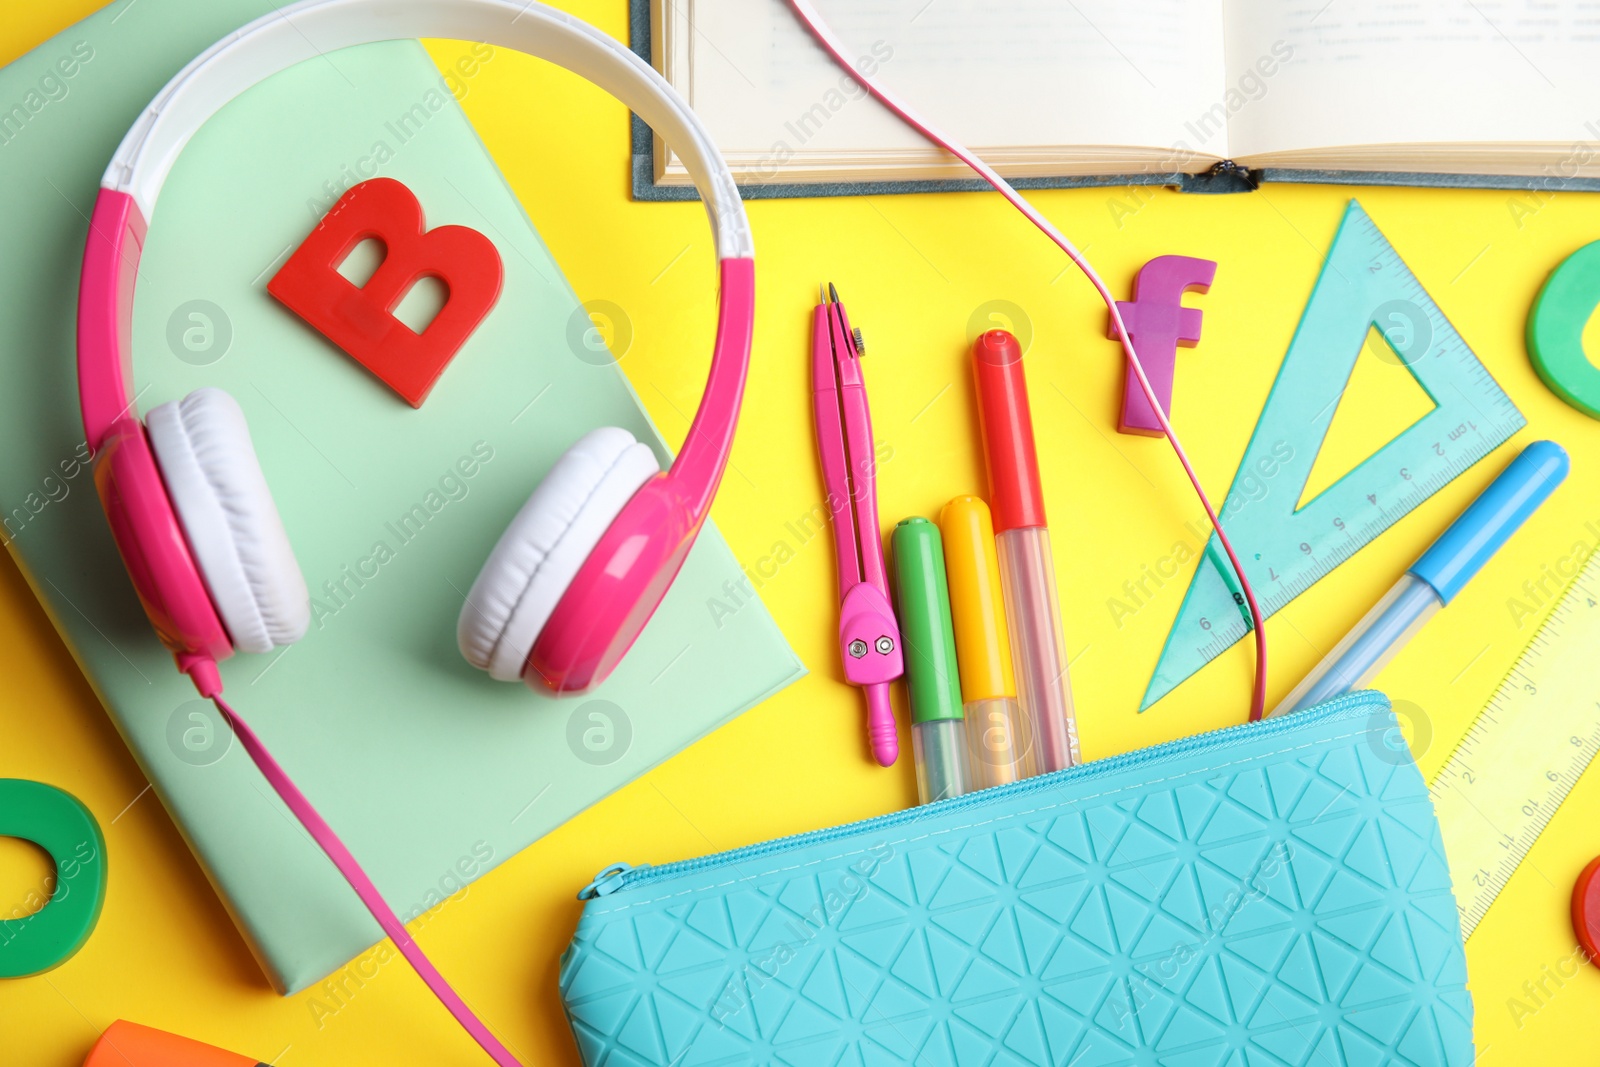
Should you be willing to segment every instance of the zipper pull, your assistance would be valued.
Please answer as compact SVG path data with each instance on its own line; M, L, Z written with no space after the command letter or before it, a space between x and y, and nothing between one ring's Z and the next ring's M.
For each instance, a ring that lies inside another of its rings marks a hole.
M602 869L589 884L578 893L578 899L585 901L608 895L623 887L626 874L648 868L648 864L636 866L619 862Z

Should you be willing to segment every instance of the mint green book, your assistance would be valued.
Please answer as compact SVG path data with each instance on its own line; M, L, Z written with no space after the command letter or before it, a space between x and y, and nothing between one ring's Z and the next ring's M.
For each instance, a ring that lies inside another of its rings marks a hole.
M196 136L172 173L156 211L140 272L134 330L136 388L144 410L206 384L226 388L241 404L315 602L308 638L272 656L238 656L222 666L232 700L338 831L403 919L437 904L441 886L480 876L557 825L801 675L803 668L759 603L719 621L705 606L741 568L709 524L664 603L616 674L595 693L560 700L492 681L462 660L454 641L463 596L503 528L562 450L595 425L621 425L671 459L615 362L576 355L566 337L580 304L422 48L412 41L342 51L284 72L232 102ZM302 990L376 942L381 934L333 867L295 824L173 664L144 619L99 511L78 413L74 357L77 272L97 183L123 133L167 78L212 42L273 6L268 0L139 0L115 4L0 70L0 204L7 220L0 274L0 500L4 539L278 990ZM468 224L495 242L506 270L502 298L416 411L266 294L266 281L346 183L376 174L397 178L417 193L431 225Z

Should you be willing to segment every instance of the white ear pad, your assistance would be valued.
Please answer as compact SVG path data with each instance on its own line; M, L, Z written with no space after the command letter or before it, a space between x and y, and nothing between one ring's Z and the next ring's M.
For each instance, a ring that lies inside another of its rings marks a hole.
M458 645L466 660L501 681L518 681L538 635L593 548L633 495L660 470L653 452L624 429L605 426L583 436L560 457L503 534L469 592L458 621Z
M164 403L150 411L145 420L148 437L170 497L211 598L235 648L245 652L263 653L298 640L306 633L311 616L307 588L253 448L242 409L229 394L217 388L202 388L175 402Z

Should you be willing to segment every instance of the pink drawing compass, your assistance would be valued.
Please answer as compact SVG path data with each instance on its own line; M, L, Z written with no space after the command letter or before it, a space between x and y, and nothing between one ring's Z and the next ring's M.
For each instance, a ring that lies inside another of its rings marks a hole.
M845 679L864 690L867 702L868 732L874 757L883 767L892 765L898 757L897 729L890 700L890 683L904 673L900 631L889 599L876 500L876 460L867 398L859 360L864 350L860 331L853 329L831 283L823 290L813 318L813 396L817 443L836 543L840 601L840 646Z

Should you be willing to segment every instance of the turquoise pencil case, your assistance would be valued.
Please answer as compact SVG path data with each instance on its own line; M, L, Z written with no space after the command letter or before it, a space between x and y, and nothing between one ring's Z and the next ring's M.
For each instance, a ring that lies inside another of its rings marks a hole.
M883 817L673 864L607 869L579 895L587 904L560 968L560 990L582 1060L589 1067L909 1064L972 1067L1259 1067L1263 1065L1469 1065L1474 1056L1463 946L1439 830L1426 787L1383 695L1366 691L1282 718L1220 730Z

